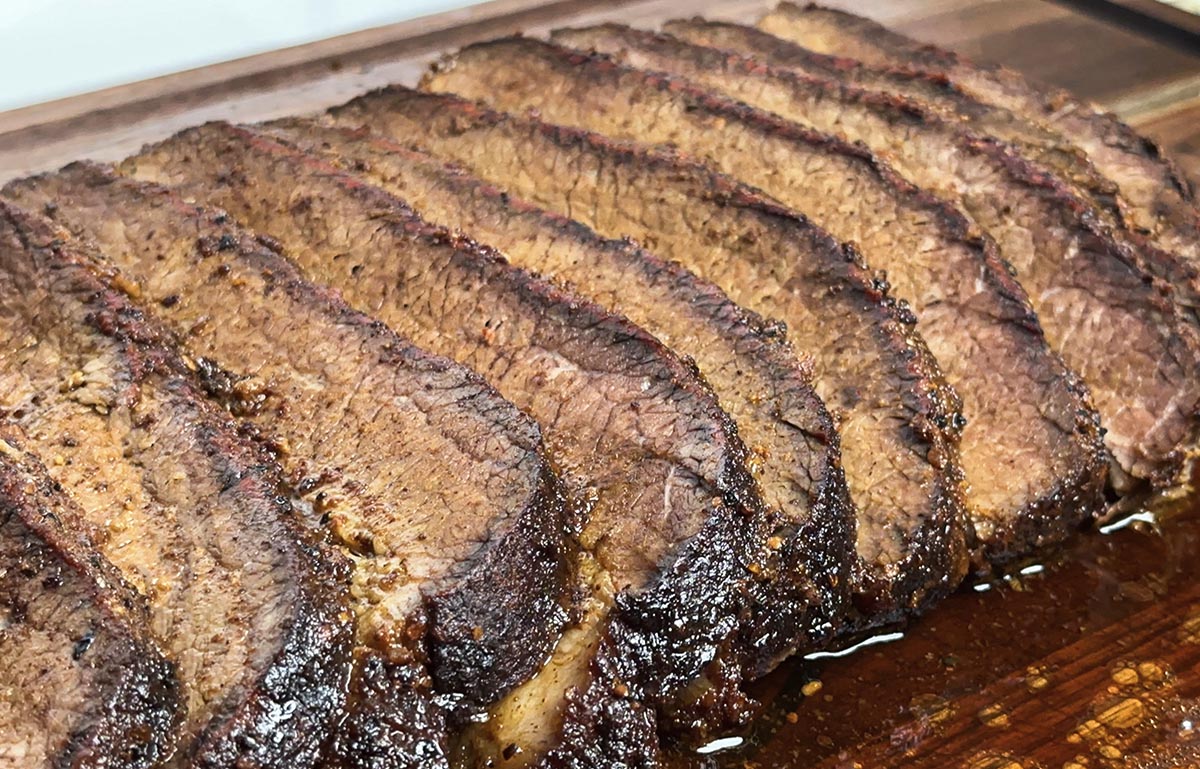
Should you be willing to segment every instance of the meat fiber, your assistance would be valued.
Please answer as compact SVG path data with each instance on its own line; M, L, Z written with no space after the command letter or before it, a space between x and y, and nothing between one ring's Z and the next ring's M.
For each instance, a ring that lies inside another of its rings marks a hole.
M331 112L332 119L344 125L367 125L389 135L418 143L542 205L575 218L608 235L631 234L662 255L715 282L736 301L787 323L793 343L815 359L817 390L838 419L848 483L858 509L857 552L860 559L856 601L862 617L888 622L933 600L956 584L966 566L966 530L954 437L959 427L956 400L913 327L912 313L889 297L886 284L864 268L859 255L807 221L752 190L674 155L621 146L597 136L494 113L451 96L426 94L395 87L369 94Z
M849 584L854 524L832 418L812 388L810 366L799 360L786 342L784 329L732 303L722 292L675 263L665 261L628 240L606 240L582 224L547 212L432 156L403 147L376 134L324 126L309 120L284 120L265 126L268 130L405 199L426 218L499 248L516 264L548 276L633 319L679 353L691 356L738 428L773 519L773 532L782 542L775 577L758 581L760 618L742 633L755 673L761 673L797 649L819 647L827 639L843 609Z
M159 187L125 180L106 167L80 163L55 174L11 184L5 193L30 205L46 206L68 229L97 243L129 284L170 328L181 334L211 395L244 416L274 441L290 483L335 545L353 564L351 595L357 630L349 716L338 725L334 750L375 766L435 766L446 761L446 713L477 712L534 674L559 637L573 590L566 504L559 481L542 453L538 427L466 368L416 348L377 322L350 309L331 292L305 281L294 267L220 211L189 205Z
M149 604L146 630L177 666L185 714L174 747L178 766L227 767L238 757L259 767L310 766L341 711L350 640L343 569L314 544L293 514L272 457L197 390L168 333L144 317L85 246L41 218L0 202L0 406L5 416L22 426L52 476L79 505L100 555L113 563Z

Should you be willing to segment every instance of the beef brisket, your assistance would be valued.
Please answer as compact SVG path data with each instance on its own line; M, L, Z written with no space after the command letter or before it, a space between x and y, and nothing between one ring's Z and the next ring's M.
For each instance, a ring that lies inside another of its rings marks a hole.
M545 107L544 116L632 138L667 141L709 159L718 167L756 185L809 216L836 237L859 244L869 265L884 270L897 296L916 306L918 327L964 400L966 421L960 452L971 492L967 499L981 550L998 561L1065 536L1082 519L1101 507L1105 473L1095 416L1078 381L1048 347L1024 293L1007 272L991 241L976 237L962 213L914 187L862 148L816 132L774 124L761 130L724 102L682 85L634 71L594 67L591 73L560 49L536 43L519 65L544 67L545 82L558 82L569 100L575 84L584 80L604 90L615 111ZM458 82L453 71L430 79L432 87L459 90L475 88ZM523 95L501 97L509 107L523 101ZM1002 381L979 374L998 370L1006 371Z
M273 438L292 485L353 564L352 606L357 616L356 670L349 716L340 726L336 747L372 766L437 766L446 754L442 705L481 708L521 682L539 667L564 625L566 593L571 589L562 492L542 453L539 428L471 371L412 346L377 322L350 309L332 292L306 282L290 263L234 224L226 213L187 204L160 188L123 179L108 168L79 163L59 173L12 184L7 195L44 208L71 230L95 239L142 298L185 339L211 391Z
M860 244L869 265L885 270L897 296L910 302L917 314L918 327L964 401L965 429L961 448L976 532L989 555L1001 559L1062 538L1103 505L1104 462L1096 416L1077 378L1048 347L1027 295L1009 274L991 239L973 237L971 224L958 210L918 190L860 147L798 127L754 123L749 111L744 125L726 130L726 139L696 136L677 142L686 149L721 159L719 165L811 216L837 236ZM563 37L583 46L615 52L654 69L673 69L715 88L733 90L722 68L732 58L714 49L691 46L672 38L615 26L564 32ZM739 128L752 137L759 128L775 145L765 152L742 150ZM746 91L760 84L758 78L737 70ZM804 168L803 175L777 173L778 168ZM655 139L671 127L648 128ZM994 371L1007 372L1002 381L989 376ZM737 95L753 102L756 95L739 91ZM886 227L874 221L886 210ZM700 121L686 120L693 132ZM709 114L720 114L720 103Z
M1128 205L1129 222L1148 233L1152 241L1161 248L1193 260L1200 260L1200 218L1191 186L1161 149L1110 114L1101 112L1061 89L1032 83L1018 73L1005 67L974 62L953 52L919 42L889 30L866 18L816 6L800 7L786 1L759 21L760 29L821 53L850 57L870 64L899 67L940 77L979 99L1048 125L1082 148L1102 174L1115 182Z
M1088 385L1107 432L1105 442L1115 458L1113 476L1119 491L1129 490L1142 482L1169 483L1179 474L1186 448L1196 441L1200 386L1193 376L1200 344L1195 317L1184 307L1192 297L1154 279L1145 262L1154 255L1135 253L1098 224L1087 203L1058 181L996 140L971 136L901 99L757 66L731 54L687 45L685 53L664 55L638 45L631 36L619 54L638 63L669 64L783 117L704 91L669 76L628 69L599 54L583 55L542 42L515 38L469 47L429 82L432 87L489 99L508 108L539 108L547 118L633 138L677 143L798 206L835 196L815 196L809 149L820 136L786 118L802 117L822 129L836 130L886 152L916 182L953 198L999 243L1003 256L1013 264L1051 344ZM1115 334L1136 339L1138 355L1110 342ZM839 203L859 197L857 192L838 196Z
M592 48L619 54L627 63L671 72L791 120L816 124L826 130L844 133L891 159L897 167L923 186L958 201L975 214L969 189L977 181L966 168L966 178L956 178L966 164L954 158L974 138L1003 148L1019 160L1030 159L1024 167L1029 174L1052 173L1053 187L1060 191L1059 206L1073 207L1111 228L1114 241L1131 249L1139 256L1139 267L1177 287L1175 300L1186 316L1200 317L1200 264L1154 245L1142 232L1127 228L1120 204L1088 181L1088 174L1063 161L1078 153L1031 152L1027 141L1016 145L993 141L988 122L957 113L941 114L924 102L898 97L891 92L869 92L846 86L844 79L815 78L794 70L765 67L750 58L685 43L675 38L613 25L601 28L562 32L583 40L592 38ZM909 142L910 134L921 133L922 142ZM893 124L880 126L872 120Z
M720 54L710 50L683 49L682 57L698 63L704 70L721 69L736 71L751 67L751 82L771 74L752 63L762 61L791 75L837 81L880 93L874 96L887 103L889 94L905 97L896 103L919 118L922 112L949 122L949 127L967 129L979 136L999 138L1011 144L1014 152L1055 175L1065 188L1079 196L1082 202L1093 204L1090 211L1100 221L1114 229L1116 238L1144 255L1142 266L1180 289L1179 301L1188 315L1200 313L1200 261L1171 252L1172 244L1147 237L1147 233L1137 228L1138 211L1131 210L1113 182L1101 176L1084 152L1053 131L1041 128L1024 129L1033 122L1001 108L984 105L949 82L945 76L896 68L879 71L852 60L838 59L815 53L751 27L721 25L723 42L735 34L740 38L742 47L735 50L751 59L720 61ZM677 40L639 32L640 45L652 45L661 53L680 55ZM683 26L704 41L713 25L690 22ZM603 32L610 37L609 50L624 33L614 25ZM838 66L811 66L797 62L834 61ZM773 106L775 99L764 93L762 100ZM579 35L600 34L600 30L582 30ZM757 105L760 99L748 99Z
M226 767L239 757L261 767L311 766L341 707L350 639L342 570L309 542L281 491L277 469L261 447L241 434L230 418L196 391L168 336L140 314L99 269L87 251L45 220L0 202L0 409L25 429L31 447L46 459L52 477L76 499L96 534L97 547L149 601L149 629L177 665L186 710L175 760L189 767Z
M674 263L661 259L628 240L606 240L581 224L533 206L452 165L368 132L329 127L307 120L283 120L267 126L272 133L327 158L405 200L424 217L498 248L519 266L542 273L633 319L675 350L692 357L737 426L739 435L748 448L759 485L775 520L775 535L785 541L776 578L761 588L768 592L759 602L766 614L760 632L744 631L755 671L763 672L797 649L819 646L843 608L849 580L854 525L832 419L812 387L810 366L798 359L785 340L785 330L732 303L723 292Z
M1112 225L1123 226L1127 217L1126 204L1119 197L1117 186L1098 171L1084 152L1059 132L1029 118L978 100L941 75L890 66L872 66L850 59L819 54L750 26L733 23L694 18L669 21L663 25L664 31L684 41L703 46L732 51L767 65L814 77L841 81L867 90L894 93L934 109L946 118L969 124L974 131L994 136L1011 143L1029 158L1045 166L1089 196Z
M582 697L569 703L561 729L566 737L549 758L552 763L587 765L591 755L609 752L632 763L655 761L646 703L657 706L663 728L693 729L701 740L709 728L746 717L737 690L740 674L734 641L751 576L768 555L765 511L732 425L694 369L632 323L507 263L499 254L423 221L397 198L337 171L333 166L248 129L215 124L182 133L129 161L128 168L142 177L182 183L190 195L205 196L281 240L305 273L340 290L351 303L370 310L415 341L473 366L545 427L549 445L575 485L594 497L580 536L616 596L604 634ZM565 693L548 693L542 711L554 714ZM696 707L725 696L710 715L696 714ZM702 680L721 694L696 698ZM542 726L552 736L555 718L543 715Z
M0 764L9 767L48 767L148 769L160 765L174 747L182 711L173 665L166 661L146 633L149 614L144 601L109 562L99 556L88 534L83 513L27 450L25 437L10 425L0 426L0 691Z
M736 301L788 323L793 344L815 358L818 392L838 418L848 485L858 508L857 552L861 560L857 602L863 615L882 622L924 605L954 585L965 570L965 530L956 453L949 435L957 426L957 403L912 327L911 313L888 298L886 285L864 268L858 255L806 221L752 190L671 155L616 146L598 137L493 113L453 97L389 88L360 98L331 112L332 119L346 125L369 125L389 135L415 141L538 203L577 219L609 236L626 233L720 286Z

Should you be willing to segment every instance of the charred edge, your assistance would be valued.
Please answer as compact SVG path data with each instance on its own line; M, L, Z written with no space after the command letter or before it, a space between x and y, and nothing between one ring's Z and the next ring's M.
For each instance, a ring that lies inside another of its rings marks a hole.
M694 536L684 547L699 549L705 579L682 565L687 555L674 555L652 590L636 595L624 594L618 599L614 621L638 629L629 639L638 646L621 652L639 658L637 669L653 687L652 700L660 717L671 720L673 710L661 704L676 696L687 700L687 684L735 632L746 607L747 575L765 547L764 512L754 482L745 465L745 451L728 416L716 407L711 391L692 365L680 360L646 332L594 304L569 295L522 270L510 267L500 254L469 239L426 223L389 194L343 175L318 158L298 154L283 144L244 129L235 129L236 141L276 155L289 155L298 166L338 180L344 194L351 195L401 236L452 248L503 281L529 303L575 324L604 329L623 346L639 350L633 359L655 358L665 367L659 375L679 392L687 393L701 403L704 415L715 426L714 439L722 441L724 457L717 477L708 479L721 502L710 512L709 526L716 520L729 535L718 547L712 535ZM700 726L688 725L687 732L732 718L722 712L705 715ZM691 617L697 612L717 612L717 619Z
M729 116L769 134L805 143L858 161L898 196L931 213L946 234L978 252L989 268L989 278L1014 308L1020 310L1026 330L1041 335L1041 328L1024 291L1012 277L1011 266L1001 262L992 240L973 234L969 223L956 208L905 181L863 146L816 133L743 104L716 97L703 90L691 87L667 75L656 73L638 73L648 85L670 93L684 95L687 100L713 114ZM1082 435L1091 473L1080 472L1073 488L1055 488L1046 503L1035 505L1025 523L1005 533L1019 539L1013 543L1035 545L1049 536L1062 537L1080 521L1094 514L1103 502L1096 492L1099 457L1104 456L1094 418L1081 408L1076 426ZM1056 200L1080 219L1095 238L1106 239L1094 208L1078 197L1065 183L1020 156L1010 145L995 139L956 134L956 140L966 151L980 152L984 148L1002 158L1011 173L1024 182L1053 192ZM922 127L943 125L941 120L910 100L887 94L870 93L841 84L812 80L818 88L834 91L833 97L842 101L860 102L872 108L885 110L892 120ZM1047 519L1052 499L1080 499L1082 494L1091 494L1066 522L1053 522ZM995 543L976 543L981 553L1003 558ZM622 70L610 57L590 53L589 58ZM1038 522L1051 525L1039 534L1030 528ZM1077 379L1070 384L1077 393L1084 389ZM1159 252L1161 260L1171 258Z
M347 617L348 564L304 530L292 513L290 501L281 495L281 470L261 445L246 441L232 421L210 406L188 380L189 370L172 346L175 337L154 322L108 282L120 273L55 238L47 265L52 270L74 270L79 281L92 287L88 301L94 309L88 316L97 331L123 343L122 355L137 384L156 378L161 385L195 407L188 421L202 448L220 470L225 488L239 486L249 505L272 511L287 537L276 546L286 551L297 581L288 634L243 701L230 712L211 721L189 751L198 766L215 766L234 755L251 756L263 766L300 759L314 750L331 717L343 706L340 680L344 677L353 632ZM10 221L24 223L24 238L43 240L51 228L43 221L9 212ZM281 731L278 710L284 702L293 709L290 716L301 728Z
M66 529L65 520L83 516L65 511L74 506L62 488L26 450L15 429L0 426L0 440L13 450L0 457L0 524L16 518L33 539L17 546L25 566L56 560L88 584L94 604L106 630L112 634L116 647L100 673L97 689L107 695L103 701L88 703L90 723L83 723L71 733L61 752L53 758L55 765L100 766L115 761L131 769L150 769L171 756L185 711L174 665L162 657L143 630L148 626L148 607L115 567L102 557L83 533ZM77 641L73 651L76 661L88 648Z
M1194 359L1200 358L1200 329L1197 325L1195 287L1189 284L1169 285L1162 277L1195 275L1175 255L1153 248L1135 251L1130 242L1115 239L1110 231L1097 221L1094 210L1056 177L1021 157L1008 146L991 138L964 136L961 144L966 150L983 156L1004 169L1012 180L1032 190L1034 194L1050 201L1082 235L1089 249L1148 286L1140 298L1155 315L1166 320L1173 326L1175 341L1183 345ZM1149 483L1158 488L1173 483L1183 468L1184 452L1176 451L1162 459ZM1194 445L1200 435L1200 414L1194 411L1187 416L1192 423L1185 444Z
M984 104L968 94L942 74L910 70L892 65L870 66L854 60L816 54L795 44L751 27L717 23L694 23L690 27L684 22L684 28L702 31L708 28L733 31L742 44L735 53L743 57L737 64L747 72L755 62L771 69L770 76L777 78L810 78L810 73L789 71L793 67L815 70L824 78L853 85L865 91L889 91L885 86L890 83L910 91L917 90L903 97L926 109L949 108L955 118L985 121L995 118L1014 125L1028 124L1025 120L1006 109ZM1117 185L1102 175L1083 151L1069 144L1065 138L1061 137L1050 145L1040 138L1029 144L1028 150L1042 157L1049 155L1061 158L1061 168L1119 228L1125 226L1127 204L1121 199Z
M570 502L563 484L547 465L542 468L541 494L501 542L487 554L480 565L454 591L431 597L428 607L431 626L428 652L436 692L457 698L456 714L470 714L479 712L532 677L543 660L541 655L512 655L505 651L518 644L546 650L570 617L563 586L575 583L576 543L562 536ZM531 595L540 597L533 603L520 597Z
M200 407L194 429L205 438L206 452L214 458L222 458L225 488L257 489L258 503L267 509L273 508L288 535L288 543L276 545L291 551L288 555L300 577L287 636L244 700L222 721L216 721L203 732L193 752L197 766L217 768L238 761L254 760L256 766L281 766L311 763L338 715L344 708L346 697L344 681L350 665L353 630L348 603L349 563L335 551L317 540L317 534L302 529L288 498L282 495L281 470L261 446L246 442L223 421L219 421ZM175 385L189 397L201 401L189 384ZM288 711L289 728L281 728L280 711Z
M844 79L825 79L781 69L742 55L690 45L696 52L697 61L702 65L720 68L740 76L781 80L797 88L812 89L839 102L861 104L894 123L926 127L943 127L957 134L960 130L937 115L929 105L913 98L875 90ZM721 114L735 113L739 121L759 125L762 130L792 134L796 138L813 143L808 129L732 99L716 95L702 88L690 87L686 78L660 73L638 72L650 84L669 93L684 93L688 99L703 105L707 110ZM1123 228L1124 218L1114 185L1101 177L1084 157L1075 182L1093 200L1097 216L1101 212ZM619 62L621 57L591 52L589 66L596 67L598 61L608 61L626 75L630 69ZM630 34L672 47L680 43L676 38L629 30ZM959 107L974 102L976 113L983 106L965 97L955 100ZM882 165L872 158L876 166Z
M704 46L725 50L717 41L728 35L745 44L754 53L742 53L741 45L727 52L740 54L750 59L762 59L764 64L783 67L803 67L823 71L831 77L855 80L864 73L871 77L918 85L939 98L963 100L964 106L973 114L983 106L964 91L944 73L922 71L891 65L868 65L854 58L818 53L753 27L734 23L707 20L702 17L669 21L663 25L664 32L674 35L678 29L708 39Z
M728 416L715 406L715 395L694 364L682 360L649 333L591 301L569 294L527 271L512 266L501 253L468 237L428 223L405 203L375 187L341 172L321 159L295 150L270 137L246 128L236 128L239 140L260 151L291 156L291 160L322 174L334 174L345 192L377 210L390 212L385 216L376 216L403 238L420 240L436 246L444 246L466 255L496 278L509 283L514 291L548 312L589 328L599 328L638 352L636 359L656 358L666 366L665 374L674 388L691 395L699 402L708 402L704 415L720 426L728 439L726 445L728 460L722 464L728 475L716 479L716 488L749 510L762 510L754 482L745 468L746 453Z
M642 148L577 129L516 118L451 95L416 93L400 87L388 87L355 99L331 113L354 112L356 105L378 99L421 99L444 116L451 132L469 133L475 125L493 129L506 123L529 128L565 150L602 154L616 163L628 164L694 180L696 192L713 205L743 207L778 227L795 228L805 233L831 261L849 263L848 276L869 305L882 314L881 329L889 346L907 366L910 379L917 383L917 404L908 404L919 416L912 428L947 461L942 485L935 495L931 517L941 521L947 537L956 538L958 530L967 525L963 518L963 478L954 456L953 440L963 424L958 397L945 381L924 344L915 333L913 313L890 297L888 285L867 273L855 249L840 244L801 215L772 202L756 192L668 150ZM888 623L912 610L928 606L953 589L963 568L959 555L943 545L915 555L913 564L902 563L899 568L910 577L896 586L865 582L859 569L857 596L858 610L851 623L864 623L867 616L879 616L880 623ZM920 596L915 605L896 606L888 594L901 593ZM918 576L920 565L940 575L935 584L929 584ZM564 58L586 60L589 55L560 49ZM851 151L869 159L871 153L857 145L849 145ZM815 140L827 140L823 135L805 131Z
M792 124L751 108L721 100L693 88L689 96L716 114L735 114L738 120L758 126L763 132L823 147L830 152L858 160L898 198L921 210L927 211L951 240L957 241L976 253L987 268L987 279L1016 314L1026 331L1044 338L1042 328L1023 288L1016 280L1012 266L1003 261L993 240L977 233L957 208L906 181L863 146L824 136L795 128ZM1108 454L1103 448L1095 414L1086 407L1091 398L1078 378L1070 374L1069 388L1081 397L1075 425L1087 460L1074 477L1063 481L1047 497L1034 503L1016 525L1005 529L992 542L974 544L985 558L1002 562L1009 557L1005 544L1018 548L1037 548L1044 542L1065 539L1078 523L1096 514L1103 503L1099 490L1105 476L1101 463ZM1008 170L1024 183L1038 187L1040 195L1051 190L1060 204L1068 207L1095 237L1103 237L1096 210L1077 196L1068 185L1023 157L1010 145L995 139L956 134L956 142L968 152L987 152L1003 160ZM942 121L912 101L891 95L870 93L841 84L812 81L821 88L834 90L834 98L844 101L858 101L872 108L884 109L893 120L922 127L943 125ZM1058 500L1079 503L1074 507L1060 507L1059 513L1069 509L1072 514L1057 520L1052 514ZM646 79L665 89L670 87L670 76L649 75Z
M361 647L356 652L353 672L350 678L347 713L323 751L323 765L331 769L449 769L447 735L449 722L446 708L437 698L427 671L427 660L419 653L409 653L405 659L394 659L395 653L387 654ZM423 623L415 622L413 635L420 635Z
M429 627L429 641L436 689L457 698L460 708L475 712L533 673L561 627L563 610L556 601L564 591L559 588L573 578L568 567L572 544L559 535L566 531L570 506L557 475L544 453L540 426L523 416L510 437L525 451L539 454L538 484L527 506L512 517L513 523L480 564L481 573L467 578L456 592L432 597L431 610L448 625ZM155 199L169 206L174 215L203 222L225 230L223 251L237 251L237 257L271 282L274 287L344 327L354 328L380 356L380 365L401 365L409 370L434 372L459 371L465 382L500 402L502 397L482 377L447 358L429 353L396 336L383 322L350 308L333 288L305 281L298 268L254 235L238 228L224 210L184 202L176 193L161 186L122 177L113 168L92 164L80 170L84 184L117 185L142 199ZM497 591L498 580L509 586L530 585L550 596L521 610L541 618L537 624L514 624L515 613L496 626L484 623L473 611L486 618L524 593L504 594ZM247 395L236 386L240 378L201 358L194 361L199 379L220 399L244 404ZM452 665L471 661L484 662L500 650L511 656L505 664L486 670L458 671ZM529 628L540 628L537 641L530 639ZM253 390L254 403L269 394ZM520 543L520 548L509 550L502 545Z
M754 583L756 605L764 608L752 621L753 629L746 632L754 672L759 675L802 646L820 645L836 621L848 582L847 542L826 547L812 547L813 542L830 542L832 533L853 531L853 509L840 465L838 440L831 416L812 390L811 366L800 364L785 339L787 330L732 302L715 286L698 279L679 265L667 262L630 241L602 238L583 224L533 206L468 173L460 167L414 151L360 129L330 129L348 144L363 143L370 152L411 155L417 163L436 163L440 168L439 182L461 197L485 198L512 217L530 217L542 230L610 254L614 263L633 264L650 282L664 281L681 288L691 305L716 307L712 318L719 326L738 328L739 346L748 343L776 376L774 381L785 390L797 389L805 411L818 422L806 427L806 436L817 439L823 447L814 474L813 500L809 523L798 534L795 524L779 516L770 539L782 539L786 544L768 562ZM351 151L339 161L351 171L368 172L369 162ZM308 129L306 124L289 124L284 131ZM325 152L343 148L322 142Z

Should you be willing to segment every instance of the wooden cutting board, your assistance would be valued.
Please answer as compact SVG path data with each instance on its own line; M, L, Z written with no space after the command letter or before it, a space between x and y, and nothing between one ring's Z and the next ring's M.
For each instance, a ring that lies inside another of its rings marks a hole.
M750 733L722 741L723 750L677 757L681 766L756 767L967 767L971 769L1063 769L1200 767L1200 505L1183 500L1115 526L1081 534L1066 553L972 584L901 633L884 634L850 655L793 661L755 687L765 711ZM386 82L412 83L437 54L474 40L517 31L539 34L553 27L615 19L646 27L686 13L753 22L772 0L635 0L623 2L499 0L467 9L0 114L0 181L82 158L115 159L186 126L213 119L251 121L322 109ZM1001 62L1035 77L1073 90L1110 108L1165 146L1193 178L1200 178L1200 50L1194 37L1150 26L1129 27L1137 19L1089 3L1059 4L1035 0L895 0L883 2L824 1L874 17L915 37L959 49L976 58Z
M186 126L213 119L251 121L316 110L344 101L364 90L391 82L413 83L425 66L440 53L474 40L520 31L537 35L557 26L616 20L647 27L674 16L696 14L752 22L774 0L626 0L615 2L580 0L540 3L530 0L496 0L475 7L419 19L0 114L0 181L28 172L51 169L77 158L116 159ZM1193 175L1200 175L1200 52L1193 37L1153 38L1077 11L1101 7L1083 0L1077 6L1026 0L824 0L870 16L924 40L954 47L974 57L999 61L1106 105L1167 146Z

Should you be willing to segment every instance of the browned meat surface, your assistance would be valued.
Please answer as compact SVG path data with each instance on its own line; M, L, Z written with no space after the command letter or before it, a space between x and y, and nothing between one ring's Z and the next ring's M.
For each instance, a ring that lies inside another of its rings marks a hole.
M14 769L40 769L47 767L148 769L159 765L174 747L181 703L173 666L163 658L146 633L149 615L143 599L96 550L86 531L85 515L27 450L25 437L9 425L0 426L0 692L0 762Z
M45 459L52 477L78 502L95 535L97 548L149 602L149 632L177 665L185 712L177 749L181 766L229 766L237 755L260 766L311 766L344 700L339 683L346 673L350 634L342 615L346 602L341 570L309 543L281 492L277 470L265 452L193 387L165 332L145 321L125 296L112 288L83 247L60 241L67 235L44 220L0 202L0 409L27 432L29 445Z
M579 534L606 585L593 593L606 608L620 607L607 621L590 628L601 648L592 660L572 660L593 667L579 696L564 704L564 692L547 692L540 733L552 736L557 728L570 737L554 749L550 761L585 764L608 752L642 762L654 753L649 704L656 706L665 728L699 732L744 718L734 640L752 570L763 562L768 537L762 503L729 420L692 368L635 325L507 263L496 253L423 221L398 199L265 136L218 123L184 133L131 159L128 168L139 176L182 183L190 194L206 196L280 239L305 273L340 290L352 304L370 311L417 342L473 366L545 427L549 446L569 477L593 499ZM699 700L694 695L700 686L714 686L721 694Z
M875 97L888 101L888 94L905 97L896 103L918 117L922 114L934 115L977 136L996 137L1010 144L1013 152L1048 171L1090 207L1090 213L1113 229L1117 240L1143 255L1142 267L1177 287L1184 313L1195 316L1200 308L1200 261L1171 252L1172 247L1137 227L1138 212L1130 209L1113 182L1101 176L1084 153L1051 128L1032 128L1032 119L978 101L948 80L944 74L915 71L901 67L875 69L850 59L836 58L813 52L749 26L704 24L700 22L675 22L671 27L705 40L714 26L724 30L718 35L724 43L736 35L743 47L735 49L751 60L721 62L716 68L738 72L749 64L753 74L742 87L752 87L754 79L772 75L754 62L764 62L791 75L837 81L876 92ZM700 62L706 70L716 55L714 51L692 51L686 56ZM668 37L656 42L659 47L672 47L673 39ZM813 61L837 63L835 67L807 65ZM876 143L875 149L890 154L890 149ZM609 28L608 35L616 35L619 28ZM766 108L772 108L774 99L767 98Z
M570 585L562 492L541 451L539 428L474 374L458 365L418 349L302 277L292 265L232 222L226 213L187 204L159 188L122 179L103 166L74 165L60 173L11 184L5 194L45 208L70 229L95 240L133 288L186 342L212 392L274 439L292 485L353 564L352 606L357 617L357 666L350 717L338 729L338 746L371 766L435 766L444 759L443 713L437 703L448 701L469 710L487 705L534 673L559 635ZM166 460L148 465L173 474L176 464Z
M1089 387L1107 433L1104 440L1115 458L1113 477L1118 490L1127 491L1142 482L1169 483L1181 470L1185 449L1196 440L1200 385L1193 376L1200 344L1195 318L1184 305L1191 298L1158 281L1144 268L1147 254L1136 254L1097 223L1087 204L1054 178L1019 157L997 140L974 137L899 99L775 70L757 72L751 63L713 50L686 45L690 53L664 57L628 42L619 55L635 63L670 62L788 119L800 116L820 129L840 132L887 153L912 181L955 199L997 241L1006 260L1014 266L1051 344ZM670 141L703 155L729 171L751 179L788 203L814 188L809 173L781 173L779 169L804 168L809 131L780 117L655 74L621 67L602 55L583 55L542 42L513 38L465 48L440 74L430 76L430 86L496 102L507 108L539 108L544 118L649 141ZM689 57L708 50L717 56L704 62L721 68L703 69ZM1116 344L1113 335L1137 344Z
M1200 220L1191 186L1161 149L1110 114L1103 113L1063 90L1033 83L1009 68L974 62L953 52L913 40L862 17L816 6L800 7L786 1L758 22L760 29L820 53L849 57L871 64L905 68L946 78L950 83L986 103L997 105L1035 121L1046 123L1084 150L1101 173L1116 183L1128 205L1130 223L1145 231L1157 246L1195 261L1200 258Z
M968 570L1015 570L1095 520L1182 485L1200 447L1200 218L1193 190L1154 143L1070 94L906 37L852 13L784 2L753 25L691 17L646 32L616 22L473 43L431 66L416 89L390 85L315 116L191 127L113 166L86 161L0 187L0 769L653 769L712 760L695 749L745 730L758 708L751 685L790 656L843 648L922 613L960 586Z
M794 345L815 358L817 390L839 420L847 479L858 510L857 551L861 560L857 601L862 614L884 622L927 603L956 584L965 569L964 521L956 453L950 435L957 428L957 403L912 327L912 314L889 298L885 284L866 270L856 252L837 243L821 230L752 190L672 155L616 145L600 137L493 113L454 97L392 88L370 94L332 111L331 118L344 125L368 125L391 136L416 142L540 204L580 220L604 234L632 234L652 249L721 286L735 301L787 322Z
M324 126L312 121L289 119L266 126L274 134L317 153L407 201L425 218L498 248L519 266L545 274L639 323L676 351L693 357L749 449L757 480L773 517L773 535L783 540L776 577L759 583L762 618L742 634L756 672L763 672L796 649L820 646L843 608L849 582L854 525L832 419L812 388L810 366L798 359L785 340L785 330L736 305L715 286L627 240L606 240L581 224L540 209L452 165L369 132Z
M1025 291L1010 276L992 240L971 236L973 228L961 212L914 187L861 148L810 130L754 122L752 113L725 138L701 134L699 119L684 120L688 128L666 125L649 128L650 138L661 139L667 130L691 130L681 147L716 158L721 166L810 215L836 235L860 244L869 265L884 270L897 295L910 303L917 314L917 325L963 400L966 421L961 450L970 492L967 499L982 546L993 558L1003 559L1061 539L1102 506L1105 471L1097 418L1079 381L1047 344ZM736 60L712 49L689 45L672 38L615 26L560 32L561 38L580 47L618 52L635 64L659 70L671 70L756 105L771 86L760 87L770 71L736 67ZM769 150L745 149L746 136L771 135ZM714 104L705 116L721 115L722 104ZM803 168L803 173L777 173L779 168ZM854 192L828 193L849 183ZM878 222L881 212L887 212L886 226Z
M686 42L734 52L766 65L813 77L841 81L867 90L885 92L903 96L934 110L946 118L970 126L973 131L998 137L1013 144L1024 155L1049 168L1092 200L1108 222L1116 226L1124 226L1126 213L1125 204L1119 197L1115 183L1100 174L1085 153L1060 133L1039 122L978 100L940 75L910 70L902 67L869 66L855 60L819 54L750 26L697 18L670 21L663 25L664 31Z

